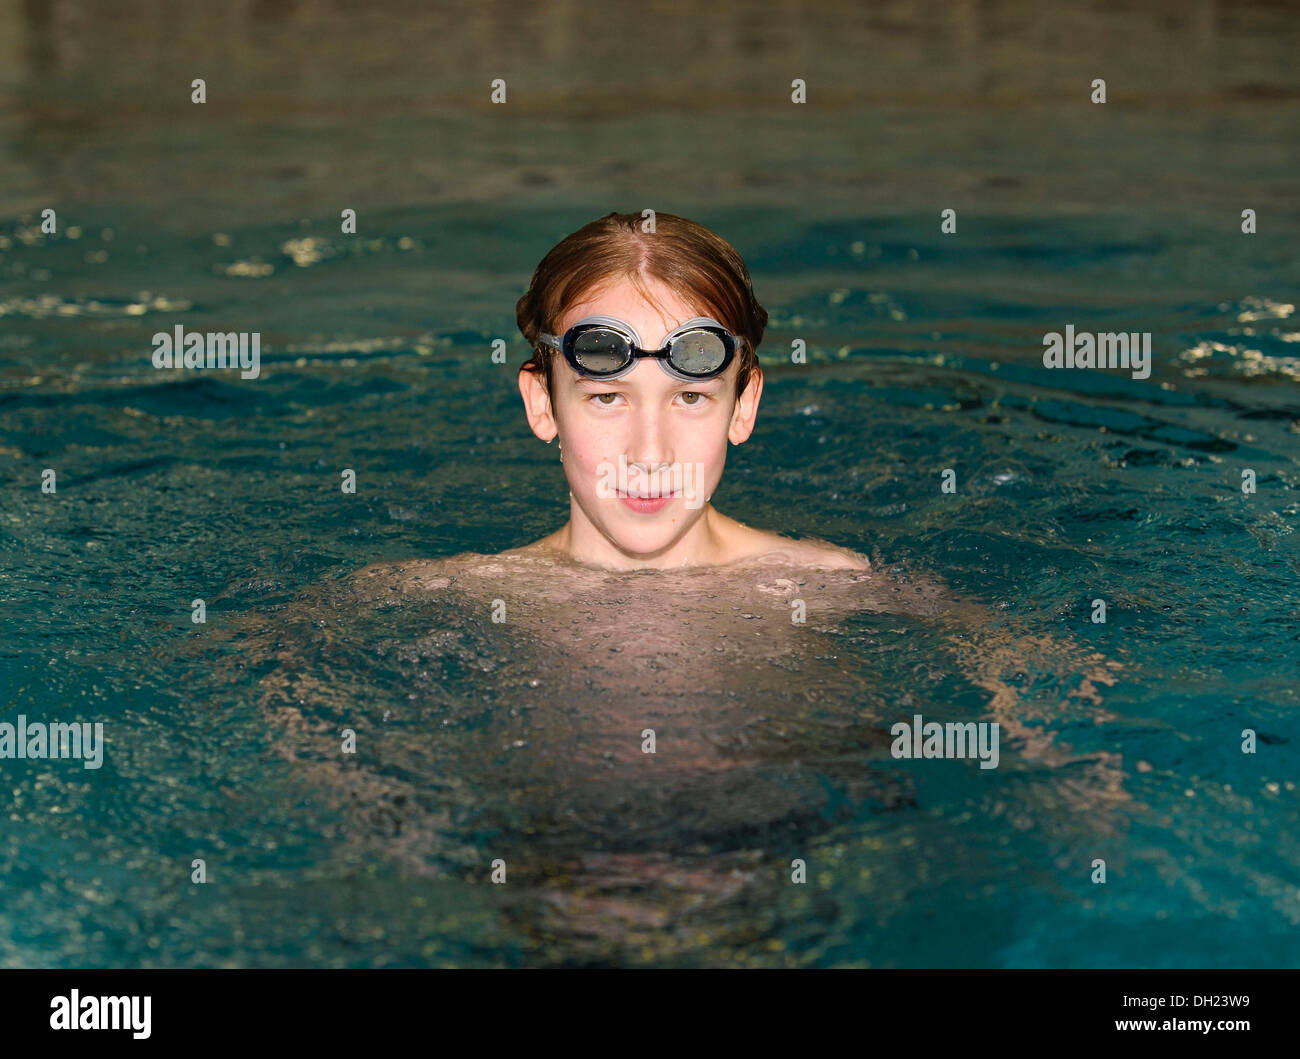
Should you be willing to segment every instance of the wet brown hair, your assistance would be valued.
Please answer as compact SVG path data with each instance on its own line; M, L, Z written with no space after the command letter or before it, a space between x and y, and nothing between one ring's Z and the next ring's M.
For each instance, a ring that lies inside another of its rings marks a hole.
M756 300L748 270L739 253L727 241L700 224L670 213L655 212L655 232L643 232L641 213L610 213L573 232L549 251L536 268L527 291L517 302L517 325L535 352L521 369L543 374L548 395L552 393L554 358L563 354L539 342L540 333L556 334L555 327L569 306L578 304L605 287L626 278L649 302L659 308L646 289L645 278L658 280L705 315L715 318L744 341L738 354L737 399L758 367L756 350L763 336L769 314Z

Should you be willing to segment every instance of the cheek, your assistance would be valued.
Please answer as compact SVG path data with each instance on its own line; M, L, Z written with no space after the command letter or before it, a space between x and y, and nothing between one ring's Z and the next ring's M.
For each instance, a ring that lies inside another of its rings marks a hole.
M620 450L616 439L599 436L587 436L572 443L575 449L571 459L568 446L565 450L566 464L571 477L576 483L575 488L581 492L596 490L601 482L616 472Z
M696 439L697 443L693 448L698 455L696 458L710 467L715 467L724 462L729 444L727 433L729 418L719 417L709 423L709 429Z
M603 462L616 461L618 453L622 451L617 438L606 431L592 431L583 436L580 440L573 441L577 466L592 469Z

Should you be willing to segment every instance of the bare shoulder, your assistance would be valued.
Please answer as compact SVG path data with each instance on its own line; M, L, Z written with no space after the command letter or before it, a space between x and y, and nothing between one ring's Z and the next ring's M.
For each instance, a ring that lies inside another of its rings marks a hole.
M520 547L504 550L491 558L520 559L535 559L553 557L561 553L557 547L551 542L555 534Z
M861 554L816 538L807 538L796 540L765 531L753 531L755 535L750 542L748 558L766 561L777 561L814 569L871 570L870 560Z
M852 550L815 539L807 539L796 543L800 546L803 559L810 565L823 569L871 570L871 564L868 558Z

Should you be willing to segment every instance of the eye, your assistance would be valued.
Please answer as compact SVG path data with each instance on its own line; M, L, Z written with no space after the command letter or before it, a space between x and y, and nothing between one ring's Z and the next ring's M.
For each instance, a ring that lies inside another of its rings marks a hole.
M698 407L709 400L709 395L695 391L686 391L681 394L685 404L691 407ZM684 399L691 397L698 398L698 400L690 401Z
M613 403L600 400L602 398L608 397L615 398L619 396L619 394L611 392L593 394L588 397L588 401L593 402L604 407L608 407Z

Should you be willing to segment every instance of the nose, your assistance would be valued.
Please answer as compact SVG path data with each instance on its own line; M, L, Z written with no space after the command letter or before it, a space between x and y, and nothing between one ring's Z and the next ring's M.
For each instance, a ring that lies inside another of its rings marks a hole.
M667 436L667 410L655 407L652 403L643 406L636 415L631 435L628 441L629 466L638 467L646 474L652 474L668 465L670 457L669 444Z

